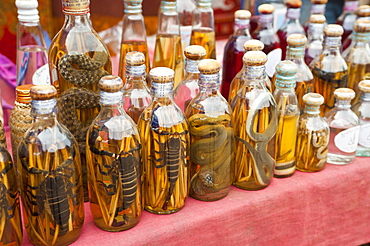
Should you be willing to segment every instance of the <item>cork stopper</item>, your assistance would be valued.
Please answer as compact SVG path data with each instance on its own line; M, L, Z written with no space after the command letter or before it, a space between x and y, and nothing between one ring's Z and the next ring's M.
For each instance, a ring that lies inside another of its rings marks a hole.
M258 12L261 14L272 14L274 12L274 8L273 5L269 4L263 4L258 7Z
M307 42L307 39L305 35L301 34L292 34L287 37L287 42L289 46L305 46Z
M251 12L247 10L237 10L236 12L235 10L234 17L236 19L250 19L251 17Z
M172 82L174 79L174 72L172 69L165 67L157 67L150 70L149 74L153 82L160 83L165 83Z
M326 26L324 30L324 34L327 36L336 37L342 36L344 31L342 26L335 24L330 24Z
M244 54L243 59L244 64L248 66L259 66L264 65L267 61L267 57L265 53L261 51L249 51Z
M122 79L118 76L110 75L106 75L108 76L103 76L100 80L98 84L99 89L102 91L112 93L120 91L122 89L123 85Z
M355 13L357 16L358 17L366 17L370 16L370 5L363 5L359 6L356 10Z
M366 93L370 93L370 80L363 80L362 82L361 80L358 86L361 91Z
M16 87L16 101L20 103L27 104L29 104L31 101L32 100L30 94L30 89L35 85L31 84L26 84L24 85L23 85Z
M282 76L287 77L295 76L298 70L298 66L293 62L288 60L285 60L278 63L275 68L278 75Z
M353 26L353 30L357 32L357 33L370 32L370 20L366 19L357 19L354 24Z
M203 60L207 53L206 49L202 46L198 45L191 45L187 47L186 47L184 51L184 54L187 59L194 60Z
M321 94L315 93L308 93L303 96L303 100L305 104L310 105L319 106L323 104L324 102L324 98Z
M55 87L51 85L37 85L30 88L30 95L33 100L47 100L52 99L56 97L57 92Z
M310 16L309 22L312 23L316 23L321 24L326 22L326 17L324 15L320 14L314 14Z
M203 74L215 74L219 72L221 68L221 64L216 60L212 59L205 59L201 61L198 66L198 70Z
M145 64L145 55L141 52L135 51L131 51L126 54L126 64L130 66L139 66Z
M352 89L346 88L339 88L334 91L334 96L336 99L343 100L351 100L355 97L355 93Z
M311 0L311 4L326 4L328 1L329 0Z
M262 51L264 48L264 44L259 40L255 39L251 39L247 41L246 41L243 46L246 52L247 51Z
M302 5L302 1L300 0L287 0L285 3L288 9L289 8L300 8Z

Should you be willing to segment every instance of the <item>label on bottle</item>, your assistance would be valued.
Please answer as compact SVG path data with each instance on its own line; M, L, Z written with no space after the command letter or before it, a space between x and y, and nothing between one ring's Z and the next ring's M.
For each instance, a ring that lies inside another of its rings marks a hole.
M166 106L162 106L153 111L153 114L152 119L157 121L158 126L161 127L169 128L178 124L184 121L184 117L182 113L181 115L181 110L174 105L170 105Z
M181 36L183 50L190 45L190 41L192 29L192 26L180 26Z
M90 1L88 0L62 0L62 10L66 12L80 12L89 11L89 7Z
M126 137L130 136L135 135L134 127L133 126L131 122L121 115L121 116L114 117L108 120L104 125L107 127L110 139L121 140Z
M44 129L40 132L38 136L38 140L40 141L42 148L42 149L45 153L46 151L52 153L56 152L59 149L65 149L67 145L69 147L73 146L71 141L66 135L61 132L57 126L52 126L54 127L48 127Z
M278 49L273 50L269 53L267 55L268 60L267 61L265 65L266 69L266 71L267 75L271 78L274 74L275 72L275 68L277 64L281 61L282 55L282 51L280 48L276 48Z
M344 152L349 153L355 152L359 141L360 126L356 126L342 131L337 134L334 138L334 142L336 147L340 150Z
M370 148L370 124L364 124L366 125L361 125L360 129L359 144L360 145L367 148Z
M355 15L347 15L347 16L344 20L342 26L344 30L351 30L353 29L353 25L356 20L357 16Z
M205 101L200 102L201 105L203 105L204 111L204 113L208 116L213 118L217 118L217 117L225 114L225 112L228 112L228 104L223 101L222 101L220 97L209 97L204 100Z
M36 70L32 77L32 83L35 85L50 85L50 82L49 67L47 63Z

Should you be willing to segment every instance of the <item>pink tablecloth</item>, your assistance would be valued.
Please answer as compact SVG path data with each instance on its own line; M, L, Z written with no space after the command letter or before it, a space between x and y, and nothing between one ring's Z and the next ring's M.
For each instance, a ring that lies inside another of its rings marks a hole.
M86 220L81 236L73 245L164 245L331 245L359 245L370 241L370 158L356 158L355 163L345 166L338 166L328 165L323 171L316 173L308 173L296 172L292 177L284 179L274 179L270 186L263 190L257 191L248 191L232 188L229 195L222 200L214 202L202 202L189 198L184 208L180 212L170 215L156 215L144 212L140 223L135 227L127 231L114 233L102 231L95 226L91 216L88 203L85 204ZM28 238L24 236L24 245L30 245Z

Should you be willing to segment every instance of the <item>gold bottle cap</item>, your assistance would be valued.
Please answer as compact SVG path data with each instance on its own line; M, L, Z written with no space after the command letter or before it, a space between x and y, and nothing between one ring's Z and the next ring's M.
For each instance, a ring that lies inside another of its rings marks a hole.
M264 48L264 44L259 40L255 39L251 39L247 41L246 41L243 46L246 52L247 51L262 51Z
M370 16L370 5L363 5L359 6L356 10L355 13L357 16L358 17L366 17Z
M370 20L364 19L357 19L354 24L353 26L353 30L359 33L370 32Z
M237 10L236 12L235 10L234 17L236 19L250 19L251 17L251 12L247 10Z
M145 55L141 52L135 51L131 51L126 54L126 64L130 66L139 66L145 64Z
M302 5L302 1L300 0L287 0L285 3L288 9L289 8L300 8Z
M334 96L336 99L343 100L351 100L355 97L355 93L352 89L346 88L339 88L334 91Z
M311 15L309 21L311 23L319 23L317 24L325 23L326 21L326 17L324 15L320 14L313 14L315 15Z
M56 97L57 93L57 91L55 87L51 85L37 85L30 88L30 95L33 100L48 100Z
M324 34L327 36L337 37L342 36L344 31L342 26L335 24L330 24L326 26L324 30Z
M328 1L329 0L311 0L311 4L326 4Z
M123 85L122 79L118 76L110 75L106 75L108 76L103 76L100 80L98 84L99 89L102 91L111 93L120 91L122 89Z
M203 60L207 53L206 49L202 46L198 45L191 45L187 47L186 47L184 51L184 54L187 59L194 60Z
M259 66L264 65L267 61L267 56L264 52L260 51L248 51L250 52L246 52L243 57L243 61L245 65L255 66Z
M324 103L324 98L321 94L317 93L308 93L303 96L303 100L305 104L312 105L320 106L321 105Z
M150 70L149 74L152 80L157 83L163 83L172 82L174 79L174 72L172 69L165 67L157 67Z
M363 80L362 82L361 80L358 86L361 91L366 93L370 93L370 80Z
M287 37L287 42L289 46L302 46L306 45L307 41L307 39L305 35L301 34L292 34Z
M272 14L274 12L274 8L273 5L269 4L263 4L258 7L258 12L261 14Z
M31 84L24 84L26 85L17 86L16 89L16 101L20 103L27 104L29 104L31 101L32 100L30 94L30 89L35 85Z
M89 10L90 0L62 0L62 11L66 13L82 13L89 12Z
M221 64L216 60L212 59L204 59L199 63L198 68L199 72L203 74L215 74L219 72L221 68Z

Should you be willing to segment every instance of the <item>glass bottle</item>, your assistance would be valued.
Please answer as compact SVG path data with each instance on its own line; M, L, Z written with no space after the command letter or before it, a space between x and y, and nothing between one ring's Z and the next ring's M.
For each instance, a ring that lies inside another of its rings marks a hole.
M23 207L23 217L28 236L34 245L66 245L75 241L80 235L84 219L84 201L82 183L82 173L78 145L72 134L62 125L58 121L56 115L56 89L50 85L39 85L31 88L30 92L32 100L32 107L31 114L33 118L33 123L31 127L25 134L18 148L18 169Z
M326 23L326 19L324 15L311 15L309 20L310 22L307 33L307 40L308 38L307 44L305 50L305 55L304 59L306 64L311 67L311 61L322 53L323 47L324 34L323 34Z
M294 89L296 85L296 74L299 69L295 63L291 61L281 61L276 67L277 74L275 83L276 89L274 92L274 96L277 106L278 122L278 126L273 140L275 145L275 153L274 158L276 162L274 170L274 177L281 178L292 176L294 174L295 170L296 157L295 157L298 123L300 112L297 97Z
M237 10L234 15L234 33L229 38L224 48L222 79L223 87L227 87L229 88L232 81L238 72L242 69L243 65L242 58L245 52L244 45L245 42L251 39L251 36L249 32L249 26L251 14L248 10ZM224 93L227 99L228 93Z
M187 107L190 102L198 93L199 89L198 82L199 78L199 74L198 65L201 60L203 60L206 55L206 50L202 46L196 45L191 45L186 48L184 52L185 58L186 56L185 63L185 75L184 77L176 88L174 94L174 100L177 105L184 113Z
M137 51L133 51L126 54L126 82L123 88L123 94L124 102L123 107L127 114L137 123L140 116L142 112L150 103L152 99L148 88L146 84L146 74L145 55L142 53Z
M180 33L180 27L178 14L176 8L176 0L162 0L158 17L158 27L157 31L153 63L153 67L167 67L173 69L175 73L175 80L174 82L176 87L183 77L184 73L184 63Z
M21 245L22 241L22 226L20 209L18 185L15 166L13 164L12 159L7 149L6 141L5 132L2 121L0 121L0 192L1 209L0 212L0 244L3 246L10 246Z
M243 57L245 65L245 78L243 86L237 93L231 104L233 109L232 116L232 121L234 126L235 144L235 150L233 170L233 185L239 188L249 190L257 190L262 189L268 186L272 179L275 165L275 161L271 156L274 151L269 143L275 134L277 129L277 108L276 103L272 95L263 84L264 78L264 65L267 61L267 57L262 51L249 51Z
M15 2L18 9L17 43L17 56L16 63L17 69L16 76L17 86L25 84L33 84L33 76L38 69L48 63L47 56L47 48L43 32L43 30L39 21L39 16L37 8L38 4L37 0L16 0ZM49 76L42 76L43 80L46 81ZM49 72L46 69L46 74Z
M141 178L141 143L139 133L136 125L133 121L124 111L122 107L123 99L122 87L123 85L121 78L117 76L104 76L99 83L101 111L90 127L87 136L88 142L86 150L87 154L87 162L89 174L89 184L90 206L91 212L95 223L100 229L108 231L119 231L126 230L133 227L140 221L142 209L141 202L141 186L140 182Z
M65 16L65 20L63 26L51 42L49 53L49 65L52 85L56 87L58 94L58 118L63 125L73 134L79 144L83 174L83 181L85 194L85 198L88 198L87 189L87 177L85 149L86 149L86 135L88 128L99 112L100 108L99 101L99 97L97 85L101 77L112 73L112 68L110 56L107 48L93 28L90 19L89 0L62 0L62 9Z
M370 157L370 80L365 80L360 82L358 87L362 93L360 99L360 101L353 105L352 109L359 119L360 123L360 129L359 144L356 151L356 156L366 157Z
M124 13L122 29L122 34L120 56L119 72L119 76L125 81L126 73L126 53L133 51L138 51L143 53L145 57L146 73L148 73L150 69L150 62L146 35L146 31L144 23L144 18L142 14L142 0L124 0Z
M180 30L183 50L190 45L190 40L192 28L192 14L195 8L196 8L195 1L193 0L182 0L178 2L177 9L179 15L180 25Z
M355 22L352 34L353 41L351 44L342 54L343 57L347 63L348 67L348 88L354 89L356 96L352 101L352 105L356 104L360 98L361 92L358 87L358 83L370 74L370 48L369 44L370 40L370 20L360 19Z
M153 95L153 101L143 112L139 120L138 125L142 142L143 172L144 173L143 184L144 208L151 213L160 214L170 214L179 211L184 205L189 192L190 172L189 174L190 167L188 161L188 147L190 140L187 121L182 111L173 101L173 87L174 71L165 67L159 67L151 69L150 74L152 80L151 87L151 91Z
M192 31L190 41L190 45L198 45L202 46L206 49L207 53L206 58L216 59L216 50L214 22L214 15L212 7L212 0L196 0L196 8L193 12L192 21Z
M327 156L329 140L329 128L328 124L320 115L320 105L324 103L324 99L319 93L308 93L302 97L305 104L304 114L299 118L298 135L296 147L296 169L305 172L312 172L321 171L326 165Z
M336 100L335 107L326 113L324 117L328 124L330 128L330 135L328 153L327 162L331 164L342 165L351 163L355 158L356 154L356 150L359 140L359 135L360 131L359 120L356 114L351 110L351 106L350 101L355 97L355 93L352 89L344 88L339 88L334 91L334 95Z
M278 37L279 35L280 42L280 46L282 50L282 60L285 60L286 54L287 40L286 42L287 37L291 34L301 34L305 35L305 32L302 26L299 22L300 13L302 2L301 0L287 0L285 3L287 7L287 11L286 16L284 22L277 32Z
M324 98L324 103L321 107L321 115L323 116L326 112L334 107L334 90L341 87L347 87L348 71L347 65L340 52L341 41L341 37L343 33L343 29L341 26L334 24L330 24L325 27L324 32L324 36L323 49L322 53L318 56L311 62L310 67L314 77L314 92L321 94Z
M325 14L326 4L329 1L327 0L311 0L311 3L310 16L315 15L323 15ZM309 17L302 25L305 31L306 32L307 32L310 24L311 22ZM327 24L325 21L325 25Z
M190 150L190 158L191 164L190 177L190 196L198 200L211 201L222 199L228 194L231 183L230 169L232 164L234 153L234 132L231 122L231 109L225 98L223 98L219 92L220 80L220 76L219 71L221 67L218 61L211 59L207 59L200 62L198 67L200 72L199 87L200 87L198 95L192 100L186 110L186 114L189 124L189 130L191 139Z
M345 0L342 13L337 19L336 24L337 24L343 27L344 31L342 35L342 40L344 41L352 32L353 25L356 19L356 15L355 12L358 7L360 1L356 0Z

